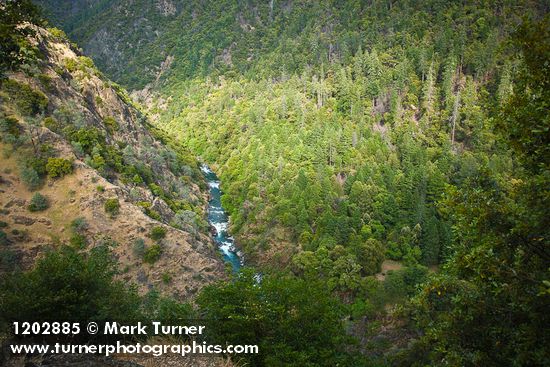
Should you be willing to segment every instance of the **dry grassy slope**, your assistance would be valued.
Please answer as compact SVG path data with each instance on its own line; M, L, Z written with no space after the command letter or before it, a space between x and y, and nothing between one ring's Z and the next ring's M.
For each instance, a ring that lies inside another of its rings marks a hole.
M90 240L90 247L108 237L118 242L114 252L120 262L120 268L124 270L120 277L137 284L142 293L153 287L167 294L173 294L179 297L190 297L205 284L223 276L223 264L209 236L203 233L190 234L149 218L136 204L136 188L115 180L113 184L100 176L98 172L76 157L69 142L59 135L42 126L42 139L53 145L59 156L74 158L74 173L59 179L49 179L40 191L50 199L51 207L44 212L32 213L27 210L28 203L32 195L20 181L17 154L0 157L0 220L7 222L9 227L3 228L10 240L9 248L16 252L23 268L29 268L46 248L58 246L70 238L70 222L77 217L85 217L89 225L86 234ZM87 126L94 126L106 132L103 120L107 115L117 119L120 129L107 137L107 143L124 142L133 147L146 162L151 149L162 149L162 144L153 138L148 131L138 120L139 112L125 102L102 76L76 70L71 72L65 68L66 60L78 57L66 42L54 40L45 30L40 30L37 40L39 46L46 55L46 62L40 69L51 78L50 86L46 88L34 78L30 78L21 73L9 77L28 84L48 95L49 102L46 115L50 114L57 109L69 106L78 109ZM137 238L143 238L149 246L153 242L147 236L152 227L161 225L167 230L166 238L162 240L163 252L161 258L153 265L145 264L132 253L132 241ZM160 198L155 198L147 188L139 188L139 200L155 201L155 207L163 216L163 221L168 222L173 212ZM161 185L168 186L178 180L167 167L151 167ZM121 205L120 212L114 219L105 213L103 206L106 198L118 198ZM189 189L189 200L200 200L201 192L193 183ZM170 282L162 282L163 273L172 277ZM5 104L4 111L15 113L11 107ZM97 185L104 186L104 191L97 190ZM16 115L24 127L24 119Z

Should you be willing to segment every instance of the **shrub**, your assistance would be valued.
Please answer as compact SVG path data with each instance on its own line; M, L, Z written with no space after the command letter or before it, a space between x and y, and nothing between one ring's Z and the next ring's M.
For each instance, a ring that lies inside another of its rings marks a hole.
M136 203L138 204L137 205L145 210L149 209L150 208L152 204L150 202L146 201L140 201Z
M77 71L79 66L77 60L78 59L73 58L66 58L64 63L67 70L71 73Z
M161 215L156 211L152 209L150 209L145 212L146 216L147 215L151 218L155 220L160 221L161 219Z
M97 187L96 185L96 190L99 192L104 192L105 190L104 186L100 185L98 185Z
M46 156L41 155L38 155L34 156L28 156L24 157L19 161L22 163L23 167L26 167L34 169L38 175L38 176L42 177L46 175L47 173L47 169L46 167L48 162Z
M68 126L65 131L67 136L71 141L78 142L84 151L88 154L90 154L95 146L100 146L105 144L105 138L101 131L95 128L81 128L77 130L72 126Z
M45 127L52 131L57 133L61 132L62 126L62 124L54 118L50 116L49 116L45 118L44 118L43 122Z
M81 249L85 248L87 244L87 237L81 234L77 233L72 236L71 237L69 241L71 245L72 246L76 249Z
M41 73L36 76L47 91L51 91L52 90L52 86L51 83L52 79L49 75L42 73Z
M48 161L46 165L46 169L49 176L53 178L62 177L67 174L71 174L73 169L71 161L64 158L48 158Z
M119 246L119 243L115 240L108 236L104 236L98 241L98 245L105 246L108 248L115 248Z
M3 249L1 250L0 251L0 268L2 268L5 270L10 271L14 270L17 266L17 255L13 250L7 249Z
M4 228L8 226L8 223L4 221L0 221L0 228Z
M40 145L39 150L42 163L40 163L44 166L45 159L41 157L52 157L55 153L55 149L52 144L48 143L44 143Z
M96 70L92 60L90 58L83 56L79 56L76 58L65 58L65 66L69 72L81 71L85 77L90 77L90 69L95 72Z
M68 40L68 38L64 31L54 27L50 27L52 28L47 28L48 32L52 35L53 38L59 41L64 41Z
M20 128L18 122L16 118L12 116L7 116L9 117L4 117L0 118L0 134L1 132L3 136L8 134L17 137L20 135Z
M105 212L112 216L116 216L119 213L120 209L120 204L118 200L118 198L110 198L112 199L107 199L104 204L104 208Z
M169 284L172 280L172 276L168 273L163 273L162 276L162 280L164 284Z
M152 182L149 186L150 189L152 193L156 196L162 197L164 194L164 193L161 187L153 183Z
M151 218L157 220L161 220L161 216L158 212L153 209L151 209L151 203L150 203L146 201L141 201L136 204L140 207L143 208L145 214Z
M94 66L93 60L88 57L84 56L80 56L79 55L78 60L80 64L84 68L88 68L95 69L95 64Z
M106 167L106 162L104 158L101 154L101 150L95 148L93 149L91 158L86 160L86 163L101 173L104 173L105 165Z
M106 127L111 131L118 131L119 127L119 125L115 118L108 116L103 121Z
M100 323L109 320L130 324L143 319L140 306L140 299L135 289L120 281L113 279L116 272L116 263L108 249L101 247L94 248L88 253L80 253L71 247L65 246L59 250L46 253L45 257L39 260L33 270L23 273L8 275L0 279L0 293L3 297L0 306L0 324L16 321L53 321L57 319L70 322L83 322L87 320L93 320Z
M197 222L196 221L197 217L196 213L190 210L179 210L175 215L172 221L171 225L175 227L180 229L189 231L194 232L197 226Z
M46 210L49 206L49 202L47 198L43 195L37 192L38 193L35 193L31 199L28 209L30 210L28 211L34 212Z
M132 178L131 180L133 184L139 185L143 184L144 181L143 180L139 174L135 174Z
M0 230L0 246L4 246L9 244L9 241L7 235L4 231Z
M65 73L65 71L62 67L58 66L54 66L54 68L53 68L56 73L61 76Z
M166 234L166 230L164 227L160 226L156 226L152 228L150 232L150 236L153 240L157 241L162 239L165 238Z
M160 246L161 245L155 244L150 247L146 249L144 254L143 257L143 261L151 264L155 262L160 258L162 251L162 250Z
M134 240L133 247L132 246L133 253L136 257L141 258L144 256L145 252L145 241L141 238L139 238Z
M85 154L84 150L82 146L79 142L72 141L71 144L73 150L77 157L81 158L85 156Z
M46 107L48 103L48 98L42 93L35 90L27 84L22 84L13 80L9 79L3 82L3 87L7 92L9 100L14 102L19 110L24 115L33 116L43 111Z
M42 180L36 171L36 170L30 167L24 167L21 171L21 179L22 181L28 189L32 191L37 189L41 187L43 182Z
M88 224L86 218L82 217L78 217L73 220L70 225L71 228L74 233L81 233L85 231L88 227Z

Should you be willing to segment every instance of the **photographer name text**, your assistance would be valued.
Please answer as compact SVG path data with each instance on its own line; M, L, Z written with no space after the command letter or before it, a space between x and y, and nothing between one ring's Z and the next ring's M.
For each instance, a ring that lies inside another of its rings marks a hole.
M103 333L105 335L202 335L202 334L206 326L182 326L164 325L160 322L154 321L149 325L139 322L135 325L121 325L116 322L107 322L104 324Z

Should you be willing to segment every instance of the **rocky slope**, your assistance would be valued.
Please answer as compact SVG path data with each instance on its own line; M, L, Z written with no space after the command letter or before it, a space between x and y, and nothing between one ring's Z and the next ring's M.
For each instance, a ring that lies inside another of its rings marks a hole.
M34 38L31 52L38 56L20 72L9 74L9 79L2 81L0 93L1 145L3 153L0 159L0 215L1 227L0 270L5 271L20 267L28 269L39 255L50 248L66 243L88 249L101 244L111 246L120 263L121 277L138 285L142 292L153 289L180 297L189 297L205 284L224 275L222 262L205 228L203 217L205 201L199 186L201 179L195 162L179 148L173 149L162 143L149 127L147 118L131 103L124 90L108 80L56 30L49 31L39 28ZM28 208L37 192L44 196L49 207L32 211Z

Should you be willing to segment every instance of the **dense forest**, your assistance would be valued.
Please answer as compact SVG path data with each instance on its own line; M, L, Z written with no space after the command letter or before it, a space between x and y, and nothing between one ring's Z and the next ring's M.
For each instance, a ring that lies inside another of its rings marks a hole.
M192 166L189 152L211 165L221 177L223 207L230 213L230 230L248 265L229 280L206 286L194 300L163 298L154 292L142 297L133 293L115 311L129 318L154 319L155 315L177 322L189 316L229 322L210 322L208 337L223 343L258 343L261 353L240 362L261 366L504 366L550 365L548 346L550 188L550 21L547 1L231 1L35 1L53 24L61 28L105 74L129 90L160 135L185 151L185 164ZM62 263L99 261L106 274L100 287L123 293L106 252L65 253L47 256L35 269L3 284L6 294L20 288L32 293L42 282L40 268ZM19 41L12 42L15 29L0 29L11 49L2 48L2 72L19 66ZM179 202L178 191L164 195L174 210L199 210ZM16 294L4 306L15 315ZM123 306L139 310L129 314ZM64 273L63 265L52 270Z

